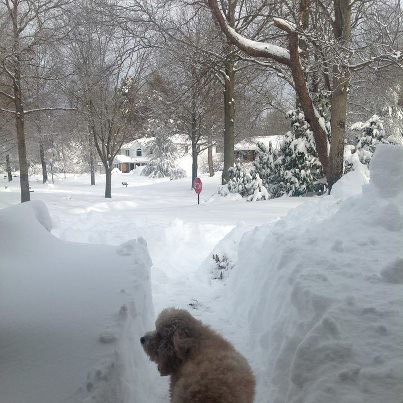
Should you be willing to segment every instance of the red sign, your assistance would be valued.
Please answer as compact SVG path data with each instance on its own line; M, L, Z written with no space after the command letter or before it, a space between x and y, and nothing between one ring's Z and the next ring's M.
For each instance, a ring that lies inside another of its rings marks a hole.
M200 178L198 177L196 177L193 184L194 189L197 194L200 194L202 190L202 182Z

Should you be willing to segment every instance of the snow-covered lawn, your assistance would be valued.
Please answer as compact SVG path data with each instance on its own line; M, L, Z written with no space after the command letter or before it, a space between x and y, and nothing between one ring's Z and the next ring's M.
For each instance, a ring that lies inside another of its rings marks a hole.
M103 199L103 176L97 176L97 186L89 187L89 176L70 176L56 179L55 185L44 185L32 178L32 200L44 200L52 221L51 235L47 231L46 208L39 202L0 211L0 391L7 390L7 403L52 403L81 401L87 396L97 403L127 402L154 403L168 401L166 379L161 379L155 367L147 362L136 338L152 322L153 316L166 306L184 307L222 333L248 358L258 380L256 403L360 403L399 403L403 394L403 239L402 166L403 156L400 148L391 159L391 149L382 148L374 164L375 179L361 191L365 178L358 174L349 174L335 190L335 196L318 198L284 198L254 203L214 196L220 178L203 177L203 192L199 206L188 179L174 181L154 180L131 174L113 174L112 200ZM18 183L0 184L0 209L17 204L19 199ZM212 253L228 257L230 270L223 270L223 280L213 279L221 274L212 258ZM150 270L152 302L149 294L147 249L152 261ZM119 308L127 306L128 319L119 317ZM101 334L115 338L109 343L100 343ZM65 340L69 334L78 336L75 340ZM65 328L60 325L66 316ZM120 182L128 182L127 189Z

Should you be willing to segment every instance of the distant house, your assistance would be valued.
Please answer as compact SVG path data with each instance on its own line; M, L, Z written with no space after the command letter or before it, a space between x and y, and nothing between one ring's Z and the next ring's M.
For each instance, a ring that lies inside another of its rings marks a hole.
M134 169L138 166L143 166L148 164L150 160L152 154L151 143L154 138L150 137L151 138L141 138L133 141L129 143L124 144L118 154L115 158L113 164L114 168L118 168L122 173L127 173Z
M155 137L144 137L135 140L129 143L124 144L121 148L118 155L114 158L113 167L118 169L123 173L127 173L139 166L143 166L149 164L152 157L152 144ZM178 159L192 153L192 144L188 135L184 134L176 134L169 137L175 145L178 153ZM205 144L202 144L202 151L199 156L207 158L207 149L204 149ZM216 153L216 146L213 144L213 157Z
M268 147L270 144L275 149L279 147L279 142L283 136L277 135L275 136L258 136L243 140L235 144L234 149L234 156L236 161L245 162L252 162L256 159L257 151L257 143L262 143Z

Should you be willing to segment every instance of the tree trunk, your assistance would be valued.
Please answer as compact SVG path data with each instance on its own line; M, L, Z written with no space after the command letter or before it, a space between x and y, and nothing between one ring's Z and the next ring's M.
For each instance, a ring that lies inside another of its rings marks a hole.
M13 73L14 73L13 80L13 86L15 110L17 143L20 177L21 202L25 202L30 200L28 166L26 151L25 135L24 128L24 111L22 95L21 80L21 68L20 35L18 24L18 13L17 8L18 4L16 1L13 5L14 7L11 12L13 28L13 42L14 62Z
M43 144L41 143L39 144L40 158L42 167L43 183L44 184L48 181L47 168L45 159L44 155L44 151Z
M235 97L234 93L235 87L235 64L234 47L229 40L225 48L226 58L224 62L224 68L225 72L224 81L224 164L222 176L222 184L226 184L229 179L229 169L234 166L234 128L235 108L234 101ZM235 17L237 2L232 0L227 2L227 6L225 12L228 23L231 28L235 30L236 22L236 17Z
M332 187L343 174L344 158L344 146L346 122L349 78L340 79L333 77L333 89L331 101L331 136L330 159L330 180L328 178L329 194L332 188Z
M224 166L222 176L222 184L225 184L229 178L229 169L234 166L234 125L235 111L234 98L235 80L234 61L231 59L225 61L225 69L226 75L225 79L224 100Z
M209 145L208 148L208 162L209 176L212 177L214 176L213 157L213 152L212 139L212 135L213 134L209 133L208 140Z
M26 148L24 126L24 115L23 106L16 97L16 112L16 131L17 135L18 155L19 160L20 180L21 198L21 202L30 201L29 183L28 168L28 164L26 152Z
M192 142L192 189L193 187L194 181L197 176L198 172L198 161L197 144L196 144Z
M198 172L198 154L197 145L198 141L197 136L197 122L196 103L195 99L192 99L192 118L191 131L192 153L192 182L191 186L193 189L194 185L194 181L197 176Z
M15 53L16 55L15 69L14 71L15 77L13 81L14 99L16 114L15 112L18 156L19 160L20 179L21 201L22 202L30 201L29 183L28 166L25 137L24 124L24 110L22 98L21 84L20 59L19 51ZM19 50L19 47L18 40L15 46Z
M12 176L10 162L9 154L7 154L6 157L6 169L8 177L8 182L11 182L12 180Z
M53 161L51 161L50 164L51 176L52 180L52 184L54 184L54 174L53 165Z
M334 0L335 19L333 32L335 37L339 44L339 49L340 53L333 66L333 89L331 101L331 135L330 158L330 179L328 179L329 191L330 192L334 184L343 174L344 152L344 146L346 122L348 94L348 89L350 81L350 72L348 67L349 59L349 50L351 38L351 11L350 0Z
M110 164L104 164L105 170L106 179L105 186L105 198L111 198L111 178L112 176L111 171L112 171L109 165Z
M93 137L93 133L91 133L91 130L90 130L88 138L89 144L89 161L91 180L91 186L95 185L95 173L94 154Z

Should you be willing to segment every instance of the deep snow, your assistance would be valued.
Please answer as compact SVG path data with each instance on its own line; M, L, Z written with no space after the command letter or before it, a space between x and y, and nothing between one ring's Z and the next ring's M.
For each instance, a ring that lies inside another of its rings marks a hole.
M130 241L118 247L81 244L59 240L49 233L51 222L45 203L34 201L0 211L0 402L5 403L38 403L91 401L104 402L137 401L137 396L147 399L152 385L144 381L144 374L154 371L143 355L138 342L139 337L152 325L154 316L150 285L150 272L151 262L145 241L141 239Z
M257 402L352 403L401 403L403 392L403 147L380 146L373 159L371 181L363 189L363 193L342 200L335 197L325 197L300 206L275 223L258 227L240 237L235 229L215 248L215 252L232 251L231 256L235 267L229 275L218 306L225 308L227 317L233 321L232 328L245 330L235 336L252 362L258 378ZM355 171L336 186L335 193L346 195L349 184L366 182ZM213 265L208 260L203 268L209 274Z
M34 183L33 199L45 199L53 221L52 234L64 241L75 241L95 244L92 248L118 260L133 247L131 243L117 249L122 243L140 236L145 238L152 261L151 282L154 311L173 305L190 309L192 313L221 332L249 359L258 379L257 403L324 403L350 403L367 402L400 403L403 393L403 333L402 202L403 148L380 147L372 163L373 172L369 183L365 172L350 173L339 183L331 197L313 198L285 198L254 203L219 198L213 195L219 180L205 177L201 205L197 207L195 195L189 188L188 179L172 182L151 180L134 175L114 175L113 200L102 200L102 184L92 189L85 182L88 177L73 177L58 181L54 186ZM96 341L90 349L104 345L98 342L101 324L114 327L114 334L125 343L116 344L131 357L121 374L132 393L132 400L128 400L129 393L122 401L150 402L167 401L167 381L159 377L154 367L147 364L136 340L141 327L152 326L149 310L141 326L132 321L133 328L123 331L114 318L116 296L110 288L104 296L103 317L97 320ZM216 280L216 266L212 258L213 253L227 256L233 268L225 273L224 280ZM17 188L14 184L0 192L0 208L18 202ZM78 275L58 277L51 273L65 303L65 312L69 310L70 302L61 284L66 278L71 283ZM19 350L36 349L36 339L24 339L10 354L17 362ZM42 258L45 253L27 241L31 262L37 248ZM1 358L2 346L7 345L0 337L0 374L4 371ZM135 292L129 290L126 296L138 305ZM89 298L98 301L103 293L94 291ZM114 388L123 379L118 377L108 384ZM123 276L132 276L133 266L129 265ZM81 375L69 387L81 385ZM127 189L119 184L124 180L130 183ZM43 400L43 403L56 403L61 400ZM140 253L134 249L131 262ZM98 397L97 403L109 402ZM51 298L58 294L56 286ZM56 241L67 247L70 243ZM0 212L7 215L10 208ZM77 311L78 301L72 312Z

